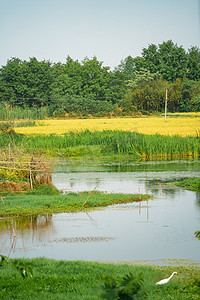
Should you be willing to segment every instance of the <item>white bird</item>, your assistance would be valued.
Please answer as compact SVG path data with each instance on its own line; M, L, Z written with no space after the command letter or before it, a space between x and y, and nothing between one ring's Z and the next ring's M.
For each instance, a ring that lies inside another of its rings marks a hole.
M162 280L156 283L156 285L160 285L168 283L171 278L172 278L174 274L177 274L177 272L173 272L171 276L168 278Z

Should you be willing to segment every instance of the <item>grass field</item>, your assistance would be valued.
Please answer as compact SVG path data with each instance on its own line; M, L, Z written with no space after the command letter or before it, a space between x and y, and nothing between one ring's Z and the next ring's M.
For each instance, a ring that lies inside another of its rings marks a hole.
M65 195L61 195L58 191L54 191L50 189L50 187L41 186L41 189L36 188L33 190L24 194L18 195L13 194L2 196L1 192L0 213L0 217L17 216L24 216L55 213L64 212L72 212L89 210L114 204L137 202L141 200L148 200L150 197L150 195L123 194L108 194L100 192L92 192L69 193Z
M139 299L143 300L148 299L164 300L175 299L180 300L199 299L200 292L199 281L199 267L190 266L180 267L157 267L133 265L98 263L75 261L58 261L40 258L34 259L19 259L11 260L4 264L0 269L0 299L49 299L91 300L104 299ZM156 285L156 282L171 275L175 271L179 272L165 285ZM132 280L128 280L127 276L131 274L133 275ZM143 279L139 281L134 279L139 277Z
M88 119L71 119L59 120L53 119L38 121L36 123L37 126L31 127L19 127L15 128L16 133L31 134L61 134L69 132L83 131L87 129L91 131L115 130L135 132L151 135L154 134L170 135L191 136L196 136L200 129L200 113L188 113L186 114L170 114L165 122L164 116L158 117L125 118L110 118Z

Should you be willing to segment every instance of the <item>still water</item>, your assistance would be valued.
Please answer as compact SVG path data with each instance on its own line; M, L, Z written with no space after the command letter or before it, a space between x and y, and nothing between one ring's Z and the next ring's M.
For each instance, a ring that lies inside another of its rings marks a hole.
M200 241L194 237L194 232L200 229L200 193L189 191L166 184L167 181L175 180L190 177L200 177L200 161L175 161L153 162L117 161L94 161L74 162L60 161L55 165L53 175L54 185L65 192L71 191L75 192L94 189L111 193L146 193L151 194L155 197L147 202L135 203L123 205L117 205L89 212L55 214L51 216L39 216L35 219L29 218L24 219L0 220L0 253L12 257L33 257L44 256L49 258L69 260L125 261L126 262L147 260L153 262L170 259L194 260L200 262ZM17 237L13 238L13 227Z

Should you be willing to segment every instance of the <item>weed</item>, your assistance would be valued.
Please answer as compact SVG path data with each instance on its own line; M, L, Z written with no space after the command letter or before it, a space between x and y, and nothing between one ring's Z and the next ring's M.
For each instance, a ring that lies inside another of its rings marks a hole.
M103 275L104 282L103 293L102 291L101 297L105 299L125 299L129 300L134 299L146 299L147 295L145 291L142 290L143 284L143 277L141 273L138 275L134 275L133 273L129 273L124 276L120 282L115 280L114 278L108 275Z

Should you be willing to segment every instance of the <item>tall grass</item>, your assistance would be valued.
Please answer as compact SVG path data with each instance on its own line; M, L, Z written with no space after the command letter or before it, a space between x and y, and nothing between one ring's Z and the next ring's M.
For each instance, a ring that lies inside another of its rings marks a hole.
M99 131L94 132L87 130L83 132L70 132L63 135L57 135L53 134L49 135L30 135L14 134L15 144L21 147L27 151L30 151L30 149L36 153L45 155L70 157L71 156L88 156L92 155L101 156L114 155L135 157L137 158L142 157L147 159L156 158L164 158L187 157L187 156L196 157L200 155L200 137L163 136L158 134L154 135L147 135L134 132L116 131L111 131L111 130L99 132ZM8 134L0 134L0 147L4 147L9 144L10 138Z
M31 108L27 107L26 108L18 106L12 107L11 107L0 105L0 120L3 121L8 120L23 119L27 119L34 120L38 119L40 120L45 118L48 117L48 107L36 107L36 106Z

